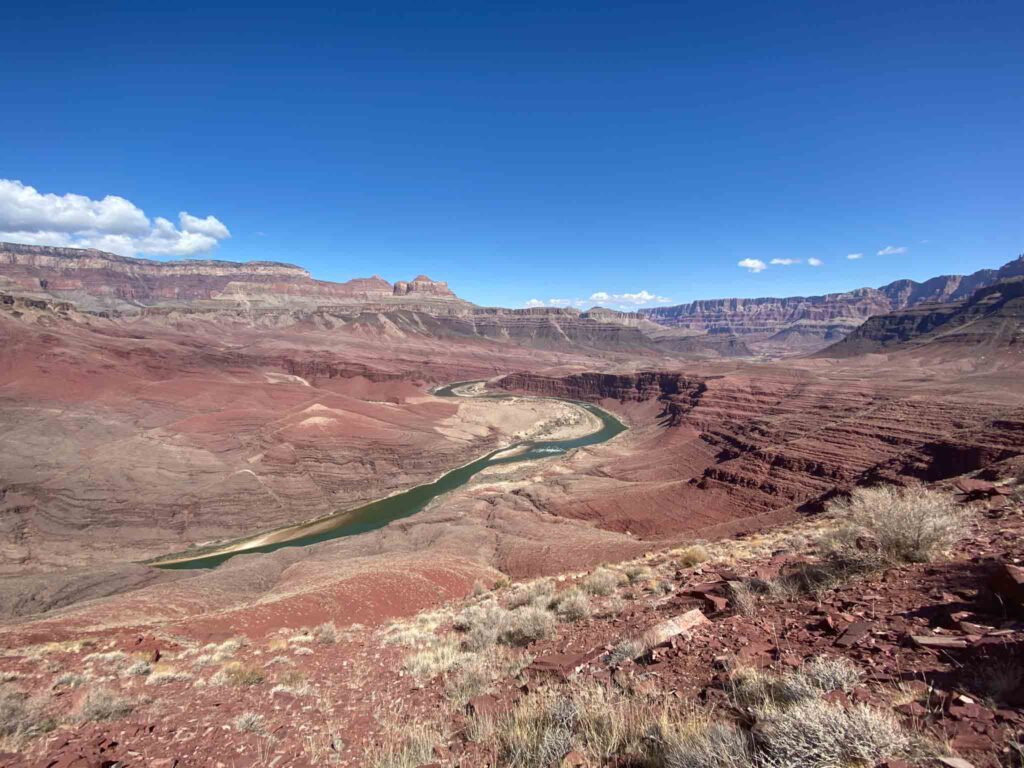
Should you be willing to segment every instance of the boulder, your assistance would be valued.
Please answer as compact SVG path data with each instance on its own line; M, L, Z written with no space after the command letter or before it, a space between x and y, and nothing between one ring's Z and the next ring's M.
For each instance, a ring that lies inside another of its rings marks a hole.
M999 563L991 574L989 581L989 585L992 591L1009 612L1019 615L1024 615L1024 568L1006 563Z
M645 633L643 638L647 645L651 647L663 644L677 636L690 631L703 624L710 624L709 620L699 609L692 609L682 614L666 620L654 626Z

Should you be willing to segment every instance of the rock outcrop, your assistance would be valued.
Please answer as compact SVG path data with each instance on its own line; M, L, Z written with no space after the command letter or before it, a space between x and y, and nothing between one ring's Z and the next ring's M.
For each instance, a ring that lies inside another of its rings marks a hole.
M408 282L402 281L396 282L393 288L394 296L421 295L436 297L454 298L455 294L449 289L447 282L432 280L424 275L420 275Z
M982 350L989 355L996 353L1015 353L1024 347L1024 278L1018 277L1000 281L977 290L967 299L945 303L925 303L903 310L874 316L841 341L818 353L819 357L849 357L862 354L911 349L938 353L957 352L968 355Z
M840 340L871 316L914 307L931 302L947 302L966 298L979 288L1010 277L1024 275L1024 255L997 270L985 269L969 275L943 275L920 283L910 280L900 280L878 288L862 288L848 292L803 297L699 300L688 304L639 310L642 315L662 325L712 334L721 333L733 334L744 340L754 351L776 354L812 352Z

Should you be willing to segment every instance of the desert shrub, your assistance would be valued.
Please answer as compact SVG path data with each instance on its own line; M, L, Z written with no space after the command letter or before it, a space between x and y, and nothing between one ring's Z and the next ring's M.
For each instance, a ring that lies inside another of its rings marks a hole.
M963 536L964 519L950 495L922 488L902 488L894 486L879 486L854 490L849 498L832 502L829 508L837 517L872 537L881 555L887 560L897 562L928 562Z
M313 632L313 636L316 642L323 644L333 644L337 642L337 631L333 622L326 622L314 628Z
M125 717L133 711L134 703L106 688L96 688L88 692L82 702L80 709L80 718L85 721L102 721L119 719Z
M313 655L315 652L310 648L306 646L301 646L294 648L293 653L296 655Z
M211 678L210 682L215 685L248 686L257 685L263 682L265 678L262 670L256 667L245 665L238 661L234 661L227 664Z
M469 651L477 652L494 645L497 641L503 623L508 612L492 599L476 605L469 606L459 613L453 621L453 628L464 633L463 646Z
M582 585L583 590L592 595L599 596L604 596L611 595L619 585L620 579L616 573L606 568L598 568L583 580Z
M90 662L94 665L101 666L112 672L118 672L123 670L131 664L131 658L123 651L116 650L114 651L90 653L83 657L83 661Z
M733 724L728 722L711 722L702 716L692 716L674 720L667 717L662 718L653 734L649 749L652 754L652 763L659 768L751 768L755 765L750 736Z
M575 730L579 720L579 711L572 699L567 696L546 695L532 697L528 705L519 705L497 724L496 735L502 763L510 768L533 768L558 765L561 760L577 743Z
M0 738L16 746L25 741L53 730L57 724L56 719L48 713L46 701L40 697L33 697L11 686L2 686L0 690Z
M502 644L517 646L525 646L529 644L549 637L554 634L556 623L554 616L548 611L534 606L528 605L506 613L499 630L498 639Z
M831 657L817 656L802 666L796 673L805 679L818 690L824 693L836 690L850 691L858 684L861 678L861 672L854 664L844 657Z
M626 567L623 571L627 579L630 584L636 584L651 579L653 575L651 571L648 567L640 565L631 565Z
M598 684L586 684L562 689L543 689L521 700L511 712L499 718L493 726L493 738L501 766L558 766L569 749L582 750L593 765L639 765L657 724L661 710L647 701L623 695ZM488 735L486 727L481 729L486 739Z
M734 582L730 582L728 588L728 596L733 607L738 614L745 616L751 616L756 612L758 605L758 596L747 583L738 581Z
M416 768L431 761L433 757L433 747L441 742L441 737L432 727L414 722L404 725L388 735L384 744L369 751L365 757L365 764L370 768Z
M773 766L798 766L809 768L830 768L849 765L874 765L887 758L911 757L922 748L890 713L859 704L848 708L818 700L801 702L783 709L766 709L759 714L755 742L762 764Z
M595 614L601 618L608 618L617 616L623 612L627 604L626 600L618 596L612 596L603 602Z
M84 676L76 673L66 672L57 677L53 682L52 687L56 688L60 687L77 688L86 682L87 678Z
M146 678L146 685L163 685L171 683L191 681L192 675L169 665L163 664L157 664L152 670L151 674Z
M512 581L506 576L501 576L496 579L493 586L494 591L501 590L510 586Z
M730 678L730 697L736 706L754 709L765 707L783 707L816 699L833 690L850 691L860 679L860 672L852 663L843 658L817 657L791 673L784 675L774 675L750 668L738 669Z
M266 722L264 717L257 713L247 711L239 715L234 721L234 727L236 731L246 733L263 733L266 728Z
M144 676L149 675L152 670L152 666L148 661L142 660L138 660L126 669L126 674L133 676Z
M271 652L275 652L288 649L288 642L286 638L278 636L270 638L267 642L267 650Z
M549 579L542 579L531 583L518 586L508 598L508 607L513 609L529 605L540 605L546 608L547 602L555 589L553 581Z
M689 568L704 562L710 558L710 554L704 546L700 545L692 545L678 552L677 561L680 568Z
M488 589L482 580L478 580L474 582L472 589L472 595L475 597L480 597L487 593Z
M635 659L644 654L647 650L647 645L642 639L630 638L622 641L616 645L609 655L607 661L610 666L617 666L627 661Z
M558 616L568 621L574 622L589 618L592 612L589 600L583 592L574 588L558 594L551 603Z
M490 686L494 679L492 667L487 659L477 657L464 661L452 670L448 676L445 691L449 699L458 705L463 705L470 699L485 692Z

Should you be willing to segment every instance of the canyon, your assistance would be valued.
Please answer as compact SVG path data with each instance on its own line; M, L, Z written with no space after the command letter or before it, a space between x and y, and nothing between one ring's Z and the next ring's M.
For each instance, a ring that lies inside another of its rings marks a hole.
M550 308L479 308L425 275L392 284L376 276L335 283L315 280L302 268L277 262L155 262L90 251L4 244L0 251L0 642L12 650L47 644L157 642L165 648L245 636L257 644L277 633L329 622L357 633L470 594L475 583L555 577L702 541L739 540L813 519L833 499L862 486L1014 477L1024 455L1024 390L1020 383L1024 262L1019 259L998 270L805 299L725 300L634 313ZM319 519L421 486L494 451L584 429L573 402L599 407L629 428L605 441L484 468L416 513L352 535L264 552L240 552L210 570L152 568L160 558L188 556ZM439 386L478 380L477 397L438 397Z
M640 310L644 316L663 325L704 333L737 335L754 351L774 356L814 352L840 340L872 316L911 308L931 303L943 303L965 299L978 289L1009 278L1024 275L1024 255L996 269L983 269L968 275L942 275L922 282L899 280L877 288L860 288L849 292L803 297L701 300L686 304Z

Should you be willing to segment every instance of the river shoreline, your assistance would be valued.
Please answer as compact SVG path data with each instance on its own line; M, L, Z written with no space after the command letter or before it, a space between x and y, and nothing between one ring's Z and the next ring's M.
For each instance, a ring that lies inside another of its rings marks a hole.
M573 448L605 441L627 428L613 416L594 405L552 398L488 393L483 382L461 382L434 390L434 396L466 398L460 406L495 408L535 409L540 419L529 428L512 434L508 444L491 450L483 456L444 473L437 479L345 511L286 526L223 544L214 544L168 557L151 560L145 564L160 568L186 569L215 567L235 555L252 552L265 552L285 546L304 546L340 536L353 535L382 527L393 520L415 514L434 498L462 485L484 468L498 464L547 458Z

